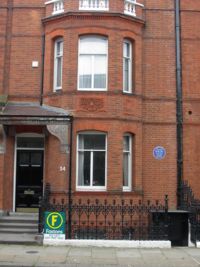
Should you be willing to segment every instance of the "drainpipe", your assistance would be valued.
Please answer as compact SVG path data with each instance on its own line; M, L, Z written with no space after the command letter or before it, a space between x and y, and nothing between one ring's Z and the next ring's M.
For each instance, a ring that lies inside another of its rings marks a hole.
M43 34L42 37L42 53L41 57L42 55L41 64L41 75L40 90L40 104L42 107L43 103L43 92L44 76L44 65L45 49L45 34Z
M180 198L180 194L181 182L183 178L183 118L182 97L182 75L181 54L181 35L180 14L180 0L175 0L175 21L176 43L176 96L177 98L176 103L176 107L177 129L177 207L180 207L181 202L180 204L181 199Z
M72 154L73 146L72 148L73 136L73 117L71 117L70 122L71 122L70 127L70 149L69 166L69 175L68 192L68 239L71 239L71 226L72 212L72 208L71 210L72 204Z

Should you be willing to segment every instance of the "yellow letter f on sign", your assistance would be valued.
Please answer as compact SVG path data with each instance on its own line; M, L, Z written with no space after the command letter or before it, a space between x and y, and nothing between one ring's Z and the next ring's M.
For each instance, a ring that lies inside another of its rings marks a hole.
M52 226L54 227L56 222L57 222L58 215L52 215Z

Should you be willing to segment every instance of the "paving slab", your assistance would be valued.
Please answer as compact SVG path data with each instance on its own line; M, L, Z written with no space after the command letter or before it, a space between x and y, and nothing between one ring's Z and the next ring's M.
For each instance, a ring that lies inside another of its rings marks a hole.
M62 246L64 247L60 246L59 247L53 246L43 246L41 247L44 254L45 253L47 252L49 254L53 253L54 255L54 253L59 254L63 254L63 253L67 255L72 248L67 246Z
M67 263L80 264L78 265L83 264L92 264L92 259L91 257L83 256L81 257L75 256L73 257L67 257L66 263L67 261Z
M64 254L59 254L53 253L55 254L44 254L40 255L40 257L38 259L38 263L42 263L57 264L62 264L66 263L66 258L68 257Z
M37 256L35 255L16 255L13 260L15 264L16 263L22 264L27 263L32 263L32 265L36 264L39 258L38 254Z
M3 262L11 262L9 261L14 262L15 255L7 254L0 254L0 263ZM0 265L1 267L1 263Z
M187 255L185 251L183 250L172 248L174 249L167 250L163 250L162 253L164 254L167 259L182 259L186 257Z
M103 264L107 265L109 264L113 265L117 265L118 263L117 259L115 258L93 258L92 261L93 264L100 264L105 265Z
M200 266L200 265L193 261L194 260L188 259L178 259L174 260L175 259L171 260L170 265L172 267L178 267L176 266L181 267L196 267Z
M127 249L118 249L116 250L116 254L118 258L141 258L141 254L139 250L137 249L129 249L125 248Z
M92 258L97 259L97 258L102 259L102 258L105 259L116 258L116 250L111 248L92 248Z
M71 248L69 251L68 255L71 256L80 256L80 257L82 256L91 257L92 253L92 249L90 248Z
M183 252L186 254L192 256L200 256L200 250L195 248L183 248L179 250L185 251Z

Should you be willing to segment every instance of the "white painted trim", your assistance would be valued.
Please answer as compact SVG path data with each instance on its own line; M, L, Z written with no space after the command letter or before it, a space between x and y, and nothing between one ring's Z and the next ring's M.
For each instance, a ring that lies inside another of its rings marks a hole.
M137 0L133 1L134 0L127 0L125 1L135 5L142 7L144 7L144 5L140 3L137 2Z
M123 248L171 248L171 241L156 241L152 240L148 241L138 240L133 241L115 240L43 240L43 244L46 245L59 246L63 246L82 247L104 247Z
M53 11L52 15L54 15L59 14L64 12L64 9L60 9L62 10L54 11Z
M40 138L46 136L43 134L36 133L32 132L34 133L30 132L28 133L24 133L16 134L16 137L31 137L38 138L36 137Z
M107 8L91 8L85 7L87 8L81 7L79 7L79 10L90 11L97 11L95 12L102 11L109 11L109 7Z
M46 5L53 3L61 1L59 0L51 0L46 2L45 1L45 5Z

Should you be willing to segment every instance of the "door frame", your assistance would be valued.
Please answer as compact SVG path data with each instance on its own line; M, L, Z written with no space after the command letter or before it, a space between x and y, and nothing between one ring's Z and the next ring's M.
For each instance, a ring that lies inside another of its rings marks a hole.
M43 186L44 184L44 178L45 156L45 144L43 148L18 148L17 145L17 138L20 137L26 137L39 138L43 137L45 142L45 136L44 134L30 133L23 133L21 134L16 134L15 137L14 154L14 167L13 184L13 212L16 212L16 189L17 171L17 150L33 150L37 151L38 150L43 151ZM44 190L44 185L43 188Z

